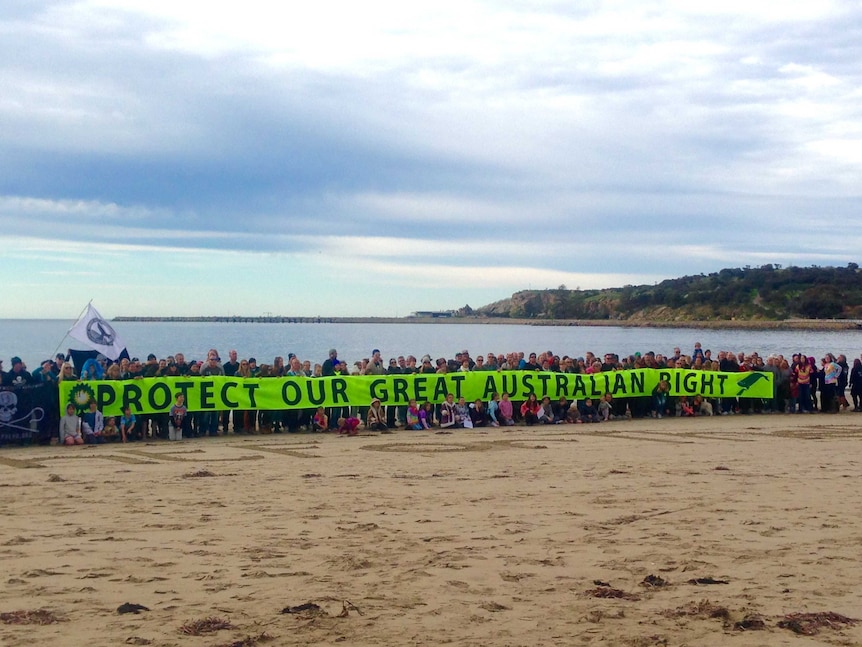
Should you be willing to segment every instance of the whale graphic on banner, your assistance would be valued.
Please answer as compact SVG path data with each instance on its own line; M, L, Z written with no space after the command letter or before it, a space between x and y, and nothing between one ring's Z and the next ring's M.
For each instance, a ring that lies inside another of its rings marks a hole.
M88 304L87 309L70 330L68 334L72 337L104 355L109 359L113 361L118 359L125 348L125 344L120 339L115 330L108 321L103 318L92 304Z

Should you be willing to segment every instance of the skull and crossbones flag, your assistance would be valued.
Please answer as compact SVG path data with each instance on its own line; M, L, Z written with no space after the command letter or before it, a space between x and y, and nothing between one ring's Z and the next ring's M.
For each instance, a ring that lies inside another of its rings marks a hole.
M43 383L12 387L0 387L0 445L15 443L28 443L34 440L45 442L57 434L59 412L57 388L55 384Z
M86 311L69 331L69 335L101 353L114 362L125 349L125 345L120 339L113 327L98 312L92 305L88 304Z

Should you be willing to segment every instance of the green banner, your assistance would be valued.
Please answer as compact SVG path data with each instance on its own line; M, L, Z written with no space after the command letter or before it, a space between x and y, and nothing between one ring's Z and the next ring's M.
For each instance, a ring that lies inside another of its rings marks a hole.
M430 374L304 378L294 377L272 378L200 377L153 378L120 381L60 382L61 415L70 401L82 412L93 397L105 415L119 415L123 406L130 406L134 414L168 412L178 393L185 393L188 411L251 410L276 410L339 406L366 406L375 397L384 404L403 405L411 399L441 403L449 392L473 402L476 398L487 402L494 393L509 393L512 400L522 401L532 392L556 400L565 395L569 400L596 399L609 392L615 397L650 396L661 380L669 382L671 396L699 394L708 397L771 398L773 394L772 374L764 372L726 373L677 369L638 369L585 375L521 371L492 372L488 371Z

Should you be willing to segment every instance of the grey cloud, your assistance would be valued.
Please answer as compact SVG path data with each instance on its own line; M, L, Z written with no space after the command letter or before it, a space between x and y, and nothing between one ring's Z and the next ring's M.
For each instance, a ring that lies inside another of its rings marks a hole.
M525 255L535 267L578 271L606 264L612 248L615 271L677 274L782 252L792 257L794 246L828 255L826 239L806 240L806 222L841 222L854 216L859 196L842 194L826 203L808 194L832 191L837 161L799 170L792 183L774 177L778 166L808 160L798 141L818 137L818 127L800 134L797 122L777 114L777 103L794 97L779 67L786 64L813 65L859 88L860 16L855 13L833 20L771 25L717 22L692 24L689 39L717 44L716 53L692 54L692 61L662 61L655 69L601 72L602 38L561 45L559 61L544 52L514 68L508 58L495 65L443 54L420 63L448 78L466 80L464 88L426 88L415 82L414 59L359 78L342 73L266 68L251 51L208 58L148 47L145 34L159 24L117 12L97 24L75 23L58 32L50 10L34 24L28 23L27 4L18 2L9 38L0 43L0 74L38 84L22 101L57 101L43 108L69 109L70 117L0 108L0 194L55 199L86 199L151 210L134 242L156 246L166 244L161 233L147 237L145 229L213 232L213 236L186 241L201 248L277 250L279 235L384 235L416 241L495 237L524 241ZM429 203L443 195L483 205L454 222L444 213L425 221L352 201L353 195L366 194L428 196ZM5 224L21 233L123 241L123 229L99 220L71 222L55 214L20 223L10 214ZM674 252L676 245L709 245L710 253ZM860 108L845 101L839 104L858 125ZM571 246L571 256L543 253L543 249ZM755 85L751 95L737 89L740 81ZM502 266L508 259L490 256L482 262ZM747 55L760 58L758 65L739 62ZM698 73L698 57L710 70ZM566 11L561 5L548 5L548 11ZM779 185L797 197L774 192Z

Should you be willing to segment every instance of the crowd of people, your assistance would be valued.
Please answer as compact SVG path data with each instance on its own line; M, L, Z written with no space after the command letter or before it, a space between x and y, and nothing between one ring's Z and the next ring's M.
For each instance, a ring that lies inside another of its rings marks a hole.
M651 394L632 397L614 397L610 392L599 398L573 401L532 395L524 402L512 402L508 393L495 393L489 400L468 402L451 394L441 403L411 401L405 405L385 406L377 399L362 407L207 412L189 411L180 392L168 413L136 414L127 408L120 417L103 415L94 401L82 415L71 404L59 421L57 437L62 444L125 442L153 438L174 439L235 434L333 431L354 436L362 428L385 433L401 427L408 430L468 428L491 426L594 423L631 418L781 413L835 413L849 409L862 412L862 359L856 357L850 366L845 355L828 353L819 359L800 352L786 357L778 353L764 358L757 353L713 352L697 343L689 355L676 348L667 355L651 352L621 356L609 352L601 356L588 352L580 357L543 352L476 355L475 359L466 349L450 359L399 355L384 361L376 348L369 357L350 363L339 358L337 350L331 348L325 361L314 363L291 355L274 357L271 363L258 363L255 357L240 359L236 350L230 350L224 361L216 349L210 349L205 359L187 361L182 352L162 358L150 353L144 362L134 357L111 363L102 357L91 358L76 368L63 353L43 362L31 374L19 357L12 357L9 371L2 370L2 385L12 387L38 383L57 383L67 380L122 380L219 375L249 378L448 373L463 371L538 371L587 374L645 368L674 368L723 372L762 371L773 375L772 398L721 398L672 396L669 383L661 380Z

